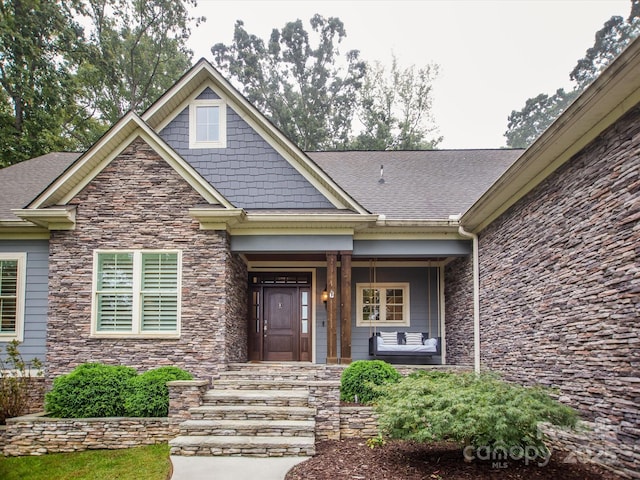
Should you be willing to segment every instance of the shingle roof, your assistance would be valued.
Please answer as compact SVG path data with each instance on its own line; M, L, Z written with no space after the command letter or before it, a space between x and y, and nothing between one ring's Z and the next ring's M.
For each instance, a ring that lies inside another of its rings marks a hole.
M308 156L314 161L357 201L372 213L383 214L389 219L446 219L450 216L465 212L500 176L521 154L523 150L500 149L496 150L444 150L422 151L365 151L307 152ZM384 183L380 183L380 165L384 166Z
M24 207L29 203L79 157L81 153L54 152L7 167L0 169L0 220L19 220L11 213L11 209Z
M383 214L389 219L446 219L451 215L465 212L521 154L524 150L495 150L378 151L308 152L308 156L315 162L357 201L372 213ZM0 220L16 220L10 209L24 207L78 158L80 153L51 153L0 170ZM384 183L380 183L380 165L384 166Z

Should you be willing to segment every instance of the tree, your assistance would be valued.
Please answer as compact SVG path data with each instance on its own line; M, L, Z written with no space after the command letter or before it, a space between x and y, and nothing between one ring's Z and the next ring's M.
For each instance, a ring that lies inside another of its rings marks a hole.
M542 93L536 97L527 100L523 109L519 111L513 111L508 118L508 131L504 134L507 138L507 146L514 148L525 148L536 140L571 103L579 94L579 90L573 90L567 93L561 88L556 91L552 96Z
M361 132L354 139L350 147L359 150L414 150L435 148L443 137L427 139L428 135L436 131L431 114L432 102L432 82L439 72L436 64L417 69L414 65L404 69L400 68L394 55L389 73L379 62L368 66L364 82L359 96L358 115L363 127Z
M190 17L188 7L196 4L196 0L87 0L80 11L91 22L91 32L89 40L89 55L78 70L78 78L83 87L82 96L85 111L107 124L112 124L128 111L141 112L169 88L190 67L192 52L186 48L186 42L190 34L190 23L198 24L203 18Z
M507 146L517 148L524 148L531 144L571 103L624 49L628 44L640 34L640 0L631 0L631 11L629 16L626 20L619 16L612 16L595 35L594 45L586 51L585 57L579 60L570 74L570 79L575 83L575 87L569 92L559 89L552 97L542 93L536 97L527 100L524 108L519 111L512 111L508 118L508 129L504 134L507 139Z
M577 83L579 89L583 90L621 53L628 44L640 34L640 0L631 0L631 11L626 21L621 16L614 16L605 23L602 29L596 33L593 47L588 49L584 58L579 60L570 74L570 78Z
M0 3L0 165L5 166L54 150L73 149L77 143L75 135L90 128L77 114L77 105L73 97L76 87L72 72L82 48L82 31L74 21L67 2L47 0L5 0Z
M343 148L347 145L357 98L357 93L365 73L365 64L359 58L359 51L351 50L341 57L337 45L347 36L343 23L336 17L325 18L316 14L310 20L311 32L306 31L301 20L286 23L282 29L273 29L268 43L245 30L243 21L237 20L232 45L216 44L211 48L215 63L230 78L235 81L248 100L260 110L290 139L304 150L315 150L333 148ZM317 43L313 46L312 37L316 37ZM339 65L341 59L344 66Z

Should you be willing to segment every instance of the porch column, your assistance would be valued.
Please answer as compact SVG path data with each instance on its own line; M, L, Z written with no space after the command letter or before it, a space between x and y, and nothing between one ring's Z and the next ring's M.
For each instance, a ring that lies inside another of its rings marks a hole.
M351 276L351 252L341 252L341 293L340 297L341 305L341 363L346 364L351 363L352 359L351 354L351 317L352 313Z
M329 297L327 303L327 364L337 364L337 296L336 292L337 284L337 252L327 252L327 290Z

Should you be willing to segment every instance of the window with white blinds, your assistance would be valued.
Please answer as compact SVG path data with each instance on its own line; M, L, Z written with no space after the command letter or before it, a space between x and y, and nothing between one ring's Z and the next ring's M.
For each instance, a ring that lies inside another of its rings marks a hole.
M23 307L24 301L25 266L26 254L22 253L9 254L5 253L0 253L0 341L13 340L13 339L22 340Z
M96 252L96 270L94 302L95 320L94 329L95 334L175 334L179 332L180 253L176 251L151 251L137 250L112 252L102 251Z
M178 257L176 253L168 253L154 254L142 253L142 285L141 289L142 307L142 316L141 327L143 331L175 331L177 324Z

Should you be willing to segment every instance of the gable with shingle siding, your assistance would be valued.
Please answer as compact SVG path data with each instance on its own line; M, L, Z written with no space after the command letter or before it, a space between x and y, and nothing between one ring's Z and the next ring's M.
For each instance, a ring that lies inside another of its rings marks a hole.
M248 209L314 209L335 208L327 198L321 193L230 107L226 106L227 146L221 149L189 149L189 107L185 108L160 132L160 136L236 207ZM213 91L207 89L197 98L218 98Z

